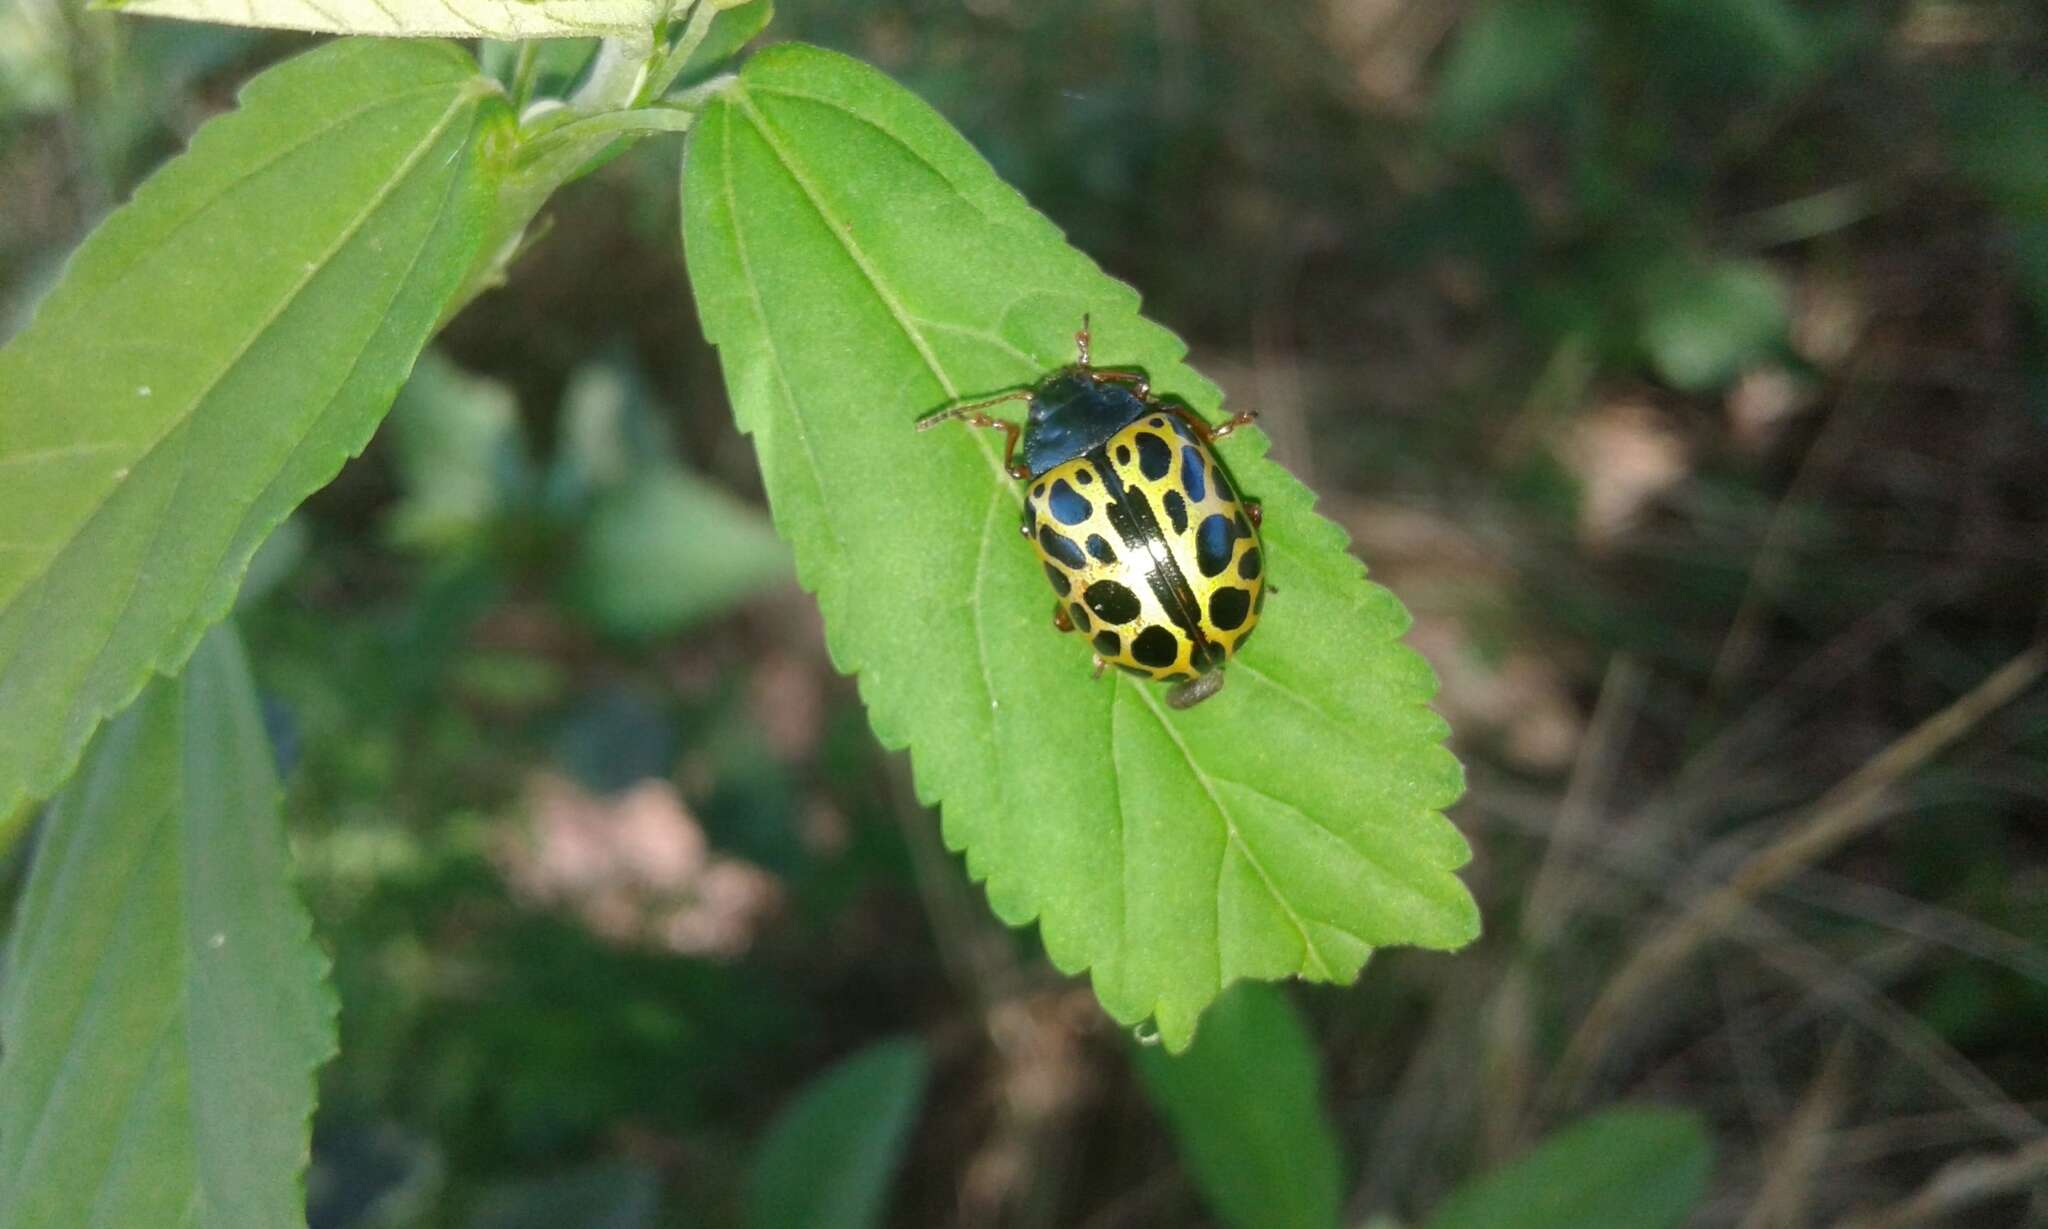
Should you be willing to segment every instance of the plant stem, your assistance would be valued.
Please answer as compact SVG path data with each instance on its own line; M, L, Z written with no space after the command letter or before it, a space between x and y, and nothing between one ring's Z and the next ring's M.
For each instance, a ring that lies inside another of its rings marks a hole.
M638 98L643 101L660 97L678 77L696 50L708 35L721 7L710 0L699 0L693 7L684 30L675 44L664 53L647 75Z
M536 75L540 45L539 41L529 39L520 44L511 78L511 91L514 113L521 114L531 100Z
M523 168L531 166L559 150L565 144L626 135L653 132L684 132L691 127L697 117L696 110L670 105L654 105L575 118L537 135L519 152L518 165Z
M598 55L585 82L568 101L568 107L578 111L611 111L629 106L638 96L649 69L653 54L651 34L644 34L632 39L607 38L602 41Z

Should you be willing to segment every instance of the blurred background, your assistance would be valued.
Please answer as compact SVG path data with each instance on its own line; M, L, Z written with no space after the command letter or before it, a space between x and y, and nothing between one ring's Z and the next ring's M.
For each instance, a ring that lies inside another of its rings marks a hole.
M2048 699L2031 646L2048 634L2048 13L2025 1L1555 0L1491 3L1383 0L784 0L767 38L815 41L871 60L931 102L1194 352L1413 612L1471 788L1450 815L1471 840L1487 935L1464 954L1383 953L1355 988L1291 987L1317 1046L1350 1224L1417 1224L1454 1188L1603 1105L1653 1102L1697 1113L1715 1146L1701 1226L2048 1224ZM1217 1223L1133 1068L1134 1043L1022 933L998 926L825 656L814 604L793 583L694 316L677 241L678 142L651 141L560 196L551 233L436 343L372 447L263 549L240 614L288 776L296 856L342 1000L340 1057L325 1071L310 1194L314 1227L738 1224L745 1168L777 1114L835 1063L887 1037L919 1037L929 1067L885 1201L888 1224L1118 1227ZM307 39L86 15L70 0L9 0L0 10L0 335L16 329L73 244L257 70ZM565 82L586 48L550 49Z

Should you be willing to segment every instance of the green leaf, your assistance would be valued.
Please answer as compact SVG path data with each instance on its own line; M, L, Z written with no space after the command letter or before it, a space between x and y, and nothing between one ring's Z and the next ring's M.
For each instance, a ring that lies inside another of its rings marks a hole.
M468 1222L468 1229L555 1229L570 1225L578 1229L645 1229L654 1224L660 1202L660 1177L643 1163L605 1162L558 1175L499 1184L486 1191Z
M405 494L392 513L387 529L395 542L408 547L441 552L471 540L531 493L535 478L520 430L516 400L503 383L469 374L430 349L416 366L389 415L389 429L396 465Z
M1982 193L2015 218L2048 218L2048 92L2016 79L1988 72L1976 72L1942 83L1936 95L1954 164Z
M1455 1191L1426 1223L1424 1229L1668 1229L1682 1224L1703 1196L1711 1165L1711 1143L1697 1117L1687 1112L1650 1108L1611 1109L1558 1133L1520 1159Z
M216 120L87 240L28 328L0 354L0 713L0 815L59 786L98 722L133 698L151 671L174 672L207 626L227 610L253 550L286 514L363 446L473 260L493 198L478 130L502 111L466 56L443 44L334 43L266 72L247 86L240 110Z
M291 890L272 754L244 657L230 626L209 633L179 679L159 679L130 710L100 733L75 782L50 805L11 939L0 1003L0 1196L10 1229L189 1224L214 1229L271 1229L304 1223L304 1182L316 1070L334 1051L334 1003L323 982L327 962L310 937L310 920Z
M745 1222L749 1229L865 1229L880 1223L888 1192L924 1094L929 1064L923 1045L914 1039L900 1038L878 1043L839 1064L804 1090L774 1121L748 1179Z
M1341 1196L1340 1155L1334 1133L1322 1107L1319 1062L1306 1028L1284 995L1273 987L1244 983L1221 996L1189 1051L1175 1058L1156 1048L1139 1049L1135 1059L1147 1090L1172 1127L1191 1176L1220 1220L1236 1229L1332 1229L1338 1222Z
M1589 32L1587 18L1575 5L1549 0L1501 0L1473 14L1461 27L1444 66L1432 104L1431 124L1441 137L1456 142L1471 141L1562 93L1580 73Z
M686 87L704 81L765 29L774 16L772 0L714 0L720 9L704 41L695 48L679 71L673 86Z
M1789 295L1776 272L1761 262L1727 260L1702 267L1680 262L1649 279L1641 331L1642 344L1658 374L1675 388L1695 392L1715 389L1735 379L1746 366L1760 359L1784 339L1789 323Z
M1263 456L1264 437L1244 431L1220 447L1240 489L1263 501L1265 553L1278 590L1219 696L1187 711L1168 710L1156 688L1116 674L1091 682L1087 644L1051 630L1052 593L1018 529L1022 493L1002 472L991 431L912 432L915 418L953 397L1020 386L1073 359L1073 331L1092 311L1099 362L1146 367L1156 386L1213 418L1219 390L1183 365L1180 341L1137 315L1137 296L1073 250L935 112L870 68L815 48L784 44L754 57L693 130L686 161L685 243L701 318L720 353L739 425L754 437L777 526L795 548L800 580L818 593L835 663L858 673L875 731L887 746L911 748L919 797L944 804L944 834L1007 923L1038 921L1050 958L1068 972L1091 968L1098 998L1121 1021L1153 1015L1168 1046L1184 1049L1205 1004L1237 978L1354 979L1373 944L1461 945L1477 933L1476 907L1452 872L1470 853L1440 812L1462 788L1441 721L1425 707L1435 682L1424 661L1397 641L1410 619L1391 593L1365 582L1340 529L1313 514L1311 492Z
M1795 81L1821 66L1839 38L1828 18L1809 14L1786 0L1650 0L1642 13L1635 35L1652 57L1642 66L1663 88L1690 91L1719 99L1741 98Z
M672 464L640 473L597 497L567 584L574 600L606 633L635 639L674 633L722 612L789 574L788 553L759 512Z
M132 14L236 25L355 35L477 37L504 39L537 39L582 36L646 36L668 7L666 0L465 0L461 4L442 0L93 0L92 7Z

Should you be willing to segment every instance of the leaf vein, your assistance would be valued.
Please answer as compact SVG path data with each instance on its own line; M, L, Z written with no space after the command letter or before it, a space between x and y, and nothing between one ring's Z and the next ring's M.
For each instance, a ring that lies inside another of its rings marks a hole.
M232 351L216 373L195 393L188 406L171 416L162 430L139 451L135 464L141 465L170 435L192 419L228 375L270 330L309 284L374 216L414 165L448 128L467 100L467 94L458 94L451 102L451 106L365 204L362 210L346 225L326 252L306 269L296 281L263 316L249 336ZM16 592L41 583L82 533L97 519L110 501L103 499L78 523L36 571L20 583ZM286 151L271 161L281 160L290 151ZM317 138L310 137L300 147Z
M1332 712L1319 702L1311 699L1290 686L1280 682L1272 676L1256 669L1241 658L1232 661L1232 667L1258 680L1299 706L1317 715L1343 731L1349 732L1351 721Z
M1018 230L1017 226L991 213L978 201L971 198L950 176L904 138L871 117L855 111L838 101L779 86L765 86L751 82L747 87L750 91L812 103L844 115L861 125L879 133L952 188L956 197L974 207L986 223L1005 230Z
M50 462L119 449L123 443L113 441L71 443L9 454L0 454L0 468L26 464Z
M419 94L447 88L448 83L439 81L386 94L356 109L327 118L300 138L277 150L243 172L228 180L195 204L147 249L137 253L133 262L114 273L100 288L101 296L118 290L126 279L175 236L197 220L232 191L273 168L279 163L342 128L366 116L388 108ZM129 206L134 207L150 189L146 183ZM52 320L69 319L73 311Z
M1179 751L1225 826L1227 838L1226 851L1233 844L1259 877L1268 894L1287 916L1303 940L1305 956L1325 979L1334 979L1334 972L1315 944L1301 916L1282 895L1271 876L1243 838L1230 812L1215 789L1213 780L1196 761L1185 741L1159 708L1156 700L1142 688L1134 688ZM1219 864L1217 912L1218 916L1219 988L1221 984L1220 965L1222 904L1221 897L1221 868Z
M128 869L126 886L117 897L124 902L121 916L115 924L100 933L99 941L89 953L81 953L75 964L96 966L91 988L70 1017L67 1026L56 1034L70 1039L56 1073L49 1083L23 1149L19 1172L26 1174L47 1171L35 1163L38 1149L54 1119L53 1107L74 1074L81 1047L77 1043L80 1022L91 1009L110 970L102 960L107 946L121 929L126 916L140 906L147 895L133 887L150 866L151 845L158 834L154 830L149 841L137 842L140 852Z
M735 251L752 308L785 406L820 506L829 510L832 504L825 488L824 470L816 454L802 406L797 397L772 328L754 271L733 186L730 121L720 127L723 187ZM836 523L828 512L821 520L834 549L832 581L838 581L837 571L850 556Z
M360 368L369 348L366 344L356 355L328 398L326 406L303 426L279 462L277 473L251 501L231 532L227 536L219 553L203 573L212 576L227 559L251 521L282 481L292 461L300 455L306 442L324 425L335 411L342 391ZM433 224L425 228L403 274L390 282L391 296L386 301L381 316L388 316L389 310L418 270L420 262L447 212L449 201L462 180L459 174L450 177ZM337 461L333 470L338 471L341 462Z
M807 171L781 143L743 88L731 91L753 127L805 196L811 206L867 281L877 298L890 313L948 399L957 400L961 394L940 364L927 339L915 326L915 321L893 290L886 284L865 250L852 240L850 226L833 214Z

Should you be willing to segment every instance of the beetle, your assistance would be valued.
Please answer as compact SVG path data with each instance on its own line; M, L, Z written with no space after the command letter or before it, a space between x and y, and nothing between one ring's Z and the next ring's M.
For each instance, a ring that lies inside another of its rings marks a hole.
M1256 417L1248 410L1212 427L1184 406L1153 397L1147 375L1137 370L1092 366L1088 317L1075 338L1078 360L1045 376L1033 387L935 411L915 424L920 432L949 421L1006 432L1003 468L1027 487L1021 532L1033 545L1056 596L1053 620L1057 630L1084 634L1093 646L1096 677L1110 664L1140 677L1174 683L1166 701L1175 708L1190 708L1221 689L1224 663L1240 648L1259 620L1265 589L1257 503L1240 499L1210 447ZM990 415L989 408L1017 400L1029 401L1025 426Z

